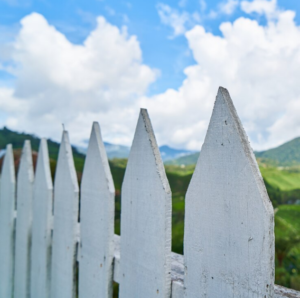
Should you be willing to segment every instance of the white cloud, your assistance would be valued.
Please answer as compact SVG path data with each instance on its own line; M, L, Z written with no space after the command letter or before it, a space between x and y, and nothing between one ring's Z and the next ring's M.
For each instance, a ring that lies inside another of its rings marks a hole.
M173 34L169 37L173 38L186 32L188 28L200 22L200 16L196 11L195 13L191 14L185 11L181 12L165 4L161 3L157 4L157 9L161 22L166 25L171 27L173 30Z
M146 88L156 79L156 71L143 64L141 49L135 36L128 36L125 29L120 30L100 17L96 29L88 36L83 45L73 45L40 15L32 14L22 20L22 27L12 47L10 60L16 65L9 70L16 76L16 88L0 88L0 125L6 124L15 129L33 132L39 135L59 139L61 130L61 122L65 124L71 135L72 142L79 143L88 137L92 121L98 120L101 124L104 137L108 141L130 145L140 107L148 108L159 143L199 150L204 139L217 90L220 85L228 88L247 132L255 149L261 149L276 145L300 135L300 85L298 81L300 74L300 27L294 23L294 11L281 11L275 6L277 17L267 18L267 25L261 25L256 21L249 18L241 17L232 22L222 23L220 27L222 35L216 36L198 25L185 34L191 51L196 63L184 70L186 78L178 90L170 89L163 93L150 97L145 96Z
M132 115L127 112L127 106L133 106L137 98L145 93L150 83L156 79L156 71L143 64L140 46L135 36L128 36L125 27L121 30L109 24L101 16L97 20L97 27L87 38L82 45L75 45L68 41L65 36L49 25L43 16L34 13L21 20L22 27L12 46L11 59L15 66L9 70L17 78L14 90L0 89L0 111L9 113L10 119L8 123L11 128L30 131L42 136L51 136L58 140L60 136L61 123L65 123L67 128L76 128L73 132L74 137L72 141L76 143L87 138L92 120L99 120L104 127L110 127L106 131L113 132L118 131L111 140L117 142L120 134L127 139L128 144L132 133L124 132L124 123L129 124L125 130L134 127L135 118L127 119ZM23 105L27 108L21 112L14 107ZM7 102L7 98L14 96L13 101Z
M156 96L150 100L143 99L143 105L147 106L159 129L158 138L179 147L186 145L190 149L200 148L205 135L218 85L228 88L254 148L261 149L277 145L289 139L300 135L300 122L299 118L300 106L300 85L298 81L300 74L300 27L295 24L294 19L295 13L291 11L280 11L276 20L269 20L266 26L260 25L257 21L242 17L232 22L221 23L220 29L223 36L217 36L207 31L201 26L196 26L186 34L189 46L197 63L185 69L186 79L178 90L168 90L164 93Z

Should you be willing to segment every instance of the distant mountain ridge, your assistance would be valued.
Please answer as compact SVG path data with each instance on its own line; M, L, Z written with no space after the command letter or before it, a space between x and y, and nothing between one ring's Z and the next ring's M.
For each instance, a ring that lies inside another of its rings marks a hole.
M109 159L120 158L128 158L130 151L130 147L122 145L118 145L109 143L104 141L104 145ZM192 154L194 152L188 150L172 148L166 145L164 145L159 147L162 159L164 162L170 160L171 160L188 155ZM79 147L77 147L78 151L84 154L86 154L87 150L87 148Z
M300 166L300 136L294 139L274 148L258 152L254 152L256 157L259 162L269 164L275 166L289 167L294 166ZM181 165L191 165L196 164L200 154L200 151L192 154L181 157L171 160L167 161L166 164Z
M23 148L24 142L26 140L30 140L32 149L34 151L38 151L40 142L40 138L31 134L15 132L5 127L2 128L4 129L0 129L0 149L5 149L7 144L12 144L14 150L15 149ZM49 154L50 158L57 159L60 143L56 142L49 139L46 141L48 142L48 146ZM72 146L72 147L74 158L82 158L83 154L78 151L76 147Z
M23 147L25 140L30 140L33 151L38 151L40 140L41 139L31 134L15 132L5 127L2 129L0 129L0 150L5 148L8 143L12 144L14 149L18 149ZM110 159L119 158L128 158L130 151L130 147L122 145L117 145L106 142L104 142L108 158ZM166 145L159 147L163 161L175 159L183 156L190 155L193 151L177 149L172 148ZM59 143L48 139L48 146L50 158L56 159L58 154L59 148ZM83 158L87 151L88 141L86 147L80 147L72 146L74 158Z
M256 157L260 163L264 163L276 166L288 167L295 166L300 166L300 137L298 137L277 147L265 151L255 152ZM167 164L180 165L191 165L196 164L200 153L182 149L175 149L165 145L159 147L163 161ZM15 132L5 127L0 130L0 150L5 148L7 144L11 143L14 149L22 148L25 140L30 140L33 151L38 151L40 140L41 139L31 134ZM118 158L128 158L130 150L130 147L121 145L117 145L104 142L107 153L109 159ZM56 159L59 151L59 143L48 139L48 145L50 158ZM74 159L78 158L83 160L84 155L86 152L86 148L79 148L72 145Z
M268 163L272 163L277 166L295 166L300 165L300 137L291 140L277 147L267 150L259 152L255 152L256 157L262 161Z

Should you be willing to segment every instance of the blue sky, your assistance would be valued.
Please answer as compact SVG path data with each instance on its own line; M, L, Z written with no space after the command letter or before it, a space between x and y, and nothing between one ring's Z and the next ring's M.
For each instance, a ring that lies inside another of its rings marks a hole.
M32 117L37 115L43 119L56 116L56 122L64 122L72 128L85 127L74 138L76 143L80 144L88 130L87 125L58 116L52 105L47 112L47 107L54 99L34 93L37 85L34 81L34 76L41 77L38 73L45 65L40 65L31 69L29 64L20 58L28 49L22 42L16 47L16 40L22 36L22 28L31 27L20 23L24 18L33 19L32 14L34 12L43 17L47 23L44 28L54 26L57 36L62 33L72 47L85 46L85 42L98 27L97 17L102 16L106 23L122 32L123 27L127 27L127 42L131 37L136 36L135 50L140 51L141 60L137 52L130 62L138 60L141 68L145 66L149 68L148 79L143 83L135 82L144 86L141 90L129 92L126 100L121 99L109 105L110 112L123 113L125 119L134 118L131 111L126 117L124 110L140 107L143 103L153 114L154 123L157 127L157 133L160 144L167 143L176 147L199 149L203 141L213 102L214 96L208 102L203 101L201 106L208 106L207 110L197 113L187 108L185 113L196 113L182 116L191 118L198 123L173 122L165 128L159 117L164 117L162 112L155 110L155 102L163 103L161 109L165 109L170 103L179 106L186 100L180 93L185 81L189 82L189 67L198 68L199 88L207 73L213 74L213 65L202 66L207 62L201 60L207 53L201 44L196 45L200 27L205 30L205 39L212 35L216 43L218 37L226 41L220 25L228 22L233 25L238 19L254 20L261 30L267 31L274 24L279 27L280 15L289 10L296 14L292 21L297 30L300 20L300 1L284 0L264 0L246 1L232 0L216 1L192 0L168 1L117 1L113 0L73 1L42 0L38 1L24 0L0 0L0 87L3 87L3 94L11 96L11 101L19 107L18 99L28 113L23 125L12 108L0 104L0 124L9 126L13 129L31 132L37 126ZM292 137L297 136L298 130L292 133L275 136L277 131L283 130L281 122L290 119L286 112L292 108L288 105L279 110L270 110L276 117L265 115L257 116L263 98L259 100L252 114L243 110L243 100L238 98L237 107L251 140L256 148L265 148L276 145ZM108 141L127 144L131 142L135 120L109 125L99 111L94 120L103 121L106 132L104 136ZM74 91L66 93L54 85L53 81L46 83L38 83L54 94L61 92L66 96L74 96ZM73 118L83 118L95 111L94 104L85 103L86 114L74 113ZM60 134L41 127L36 133L58 139ZM271 59L275 66L277 60L288 68L289 63L284 63L285 59L293 58L279 55ZM238 77L228 81L221 78L216 80L219 85L226 83L233 86ZM265 39L275 43L280 37L266 33ZM82 106L83 99L70 100L64 108L72 102L76 106ZM183 98L171 101L167 90L174 90L174 99L178 96ZM277 102L273 95L266 92L269 104ZM101 88L106 92L113 88L108 84ZM43 106L37 113L36 99ZM243 2L256 3L247 9ZM274 4L268 11L264 7L270 3ZM196 141L189 141L187 137L200 138ZM253 84L253 79L247 77L246 82ZM233 94L238 97L242 93L234 90ZM298 98L293 98L290 105L298 102ZM265 92L260 89L252 92L253 94ZM22 82L25 76L21 69L26 69L26 80ZM56 108L61 107L61 101L57 100ZM292 45L292 50L298 50L298 45ZM180 109L169 117L175 118ZM25 89L25 82L33 88ZM210 96L213 91L207 91L206 96ZM199 103L203 99L199 92ZM235 62L242 65L244 60ZM33 75L31 81L27 74ZM273 81L281 80L280 76ZM260 59L255 53L255 59ZM100 69L104 74L106 69ZM112 61L119 60L112 57ZM49 71L44 68L43 73ZM102 101L100 96L97 101ZM123 125L128 125L126 130ZM246 28L243 24L240 28ZM30 56L33 62L34 56ZM241 75L237 71L236 76ZM26 47L21 51L22 46ZM236 35L238 30L236 25Z
M119 27L126 26L130 35L137 35L143 54L143 60L147 65L160 70L160 75L156 82L149 87L149 95L165 91L168 88L179 88L184 78L183 69L195 62L188 48L186 39L182 36L172 37L172 28L162 24L158 12L158 3L163 3L181 12L185 11L191 13L196 12L200 14L199 22L194 21L193 24L200 23L209 31L216 35L220 35L219 25L224 21L232 21L241 16L245 16L244 12L237 8L232 14L219 13L216 17L208 17L211 11L218 12L220 5L226 1L211 0L206 2L197 0L175 1L130 1L102 0L76 1L42 0L38 1L26 0L0 0L0 14L1 26L9 27L14 32L19 26L19 21L25 16L33 12L37 12L41 14L73 43L82 43L96 25L96 17L102 14L110 23ZM300 2L291 0L279 0L277 6L287 9L300 10ZM252 17L261 23L265 23L265 17L253 13ZM7 80L12 78L8 73L0 72L0 79ZM300 20L300 13L295 19L298 24ZM13 33L7 37L13 37Z

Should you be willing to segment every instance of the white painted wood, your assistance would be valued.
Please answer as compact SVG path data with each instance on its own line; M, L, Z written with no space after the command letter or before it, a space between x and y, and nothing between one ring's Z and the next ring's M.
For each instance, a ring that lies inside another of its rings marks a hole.
M184 260L183 256L172 252L171 255L171 269L172 291L171 298L184 298L184 282L183 284L184 276ZM121 278L120 267L120 237L117 235L115 235L115 241L114 264L114 281L119 283ZM300 298L300 292L280 286L276 285L274 287L274 298Z
M0 261L0 298L5 298L12 297L13 291L13 279L14 257L14 244L15 240L14 237L15 215L15 187L16 183L12 145L8 144L6 148L6 152L2 168L0 187Z
M186 195L184 251L185 261L185 297L192 298L203 297L218 297L229 298L233 297L262 298L274 297L274 214L272 205L268 197L259 169L245 133L227 90L220 87L207 133L196 168Z
M113 280L118 283L120 283L121 278L120 257L120 236L115 234L114 237L114 258L113 262L114 266L113 273Z
M114 200L115 190L104 145L102 139L99 125L96 121L93 125L84 167L81 185L80 222L80 234L81 238L80 243L79 280L79 298L107 298L112 297L113 267L114 245Z
M51 235L52 219L53 197L53 187L49 159L48 148L46 139L42 139L40 143L35 177L33 197L33 216L32 239L31 262L31 298L49 298L50 290L50 279Z
M171 242L171 192L154 134L149 117L146 110L142 109L139 118L127 166L122 188L121 217L121 263L120 298L126 298L141 297L145 298L160 297L170 297L171 287L170 264Z
M78 200L79 190L73 158L71 146L69 140L68 133L64 130L61 142L55 176L54 193L54 212L52 257L51 276L51 298L75 298L75 283L76 245L78 230Z
M17 178L17 207L16 230L15 260L14 283L14 297L23 298L30 298L30 260L32 217L32 208L33 190L34 176L31 146L30 141L26 140L22 152Z

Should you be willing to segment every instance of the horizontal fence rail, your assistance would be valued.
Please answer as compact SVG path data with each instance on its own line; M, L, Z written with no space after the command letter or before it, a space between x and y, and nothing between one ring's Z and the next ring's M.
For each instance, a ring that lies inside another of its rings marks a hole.
M171 246L172 195L148 113L142 108L138 121L121 191L121 236L114 235L114 203L115 189L98 122L93 123L81 184L79 189L68 132L63 131L53 187L50 169L47 143L45 139L41 140L34 176L30 141L25 141L16 181L12 145L7 145L0 181L0 298L113 298L113 281L119 283L119 298L146 298L157 297L170 298L300 298L300 292L274 285L274 212L250 145L227 90L220 86L207 133L198 162L186 195L185 212L184 255L172 253Z

